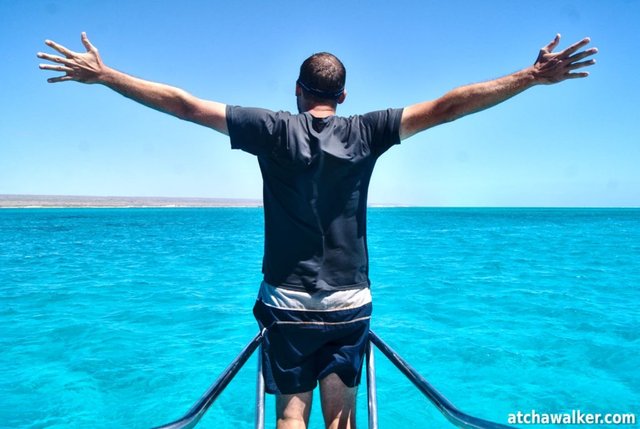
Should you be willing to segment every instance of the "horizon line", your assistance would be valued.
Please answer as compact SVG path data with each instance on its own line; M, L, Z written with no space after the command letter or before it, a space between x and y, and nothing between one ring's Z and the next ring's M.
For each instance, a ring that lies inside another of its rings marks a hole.
M263 207L263 199L249 198L199 197L151 196L120 196L44 194L0 194L0 208L155 208L184 208L249 207ZM554 206L544 205L507 205L503 206L489 205L462 205L458 206L371 202L366 205L371 208L441 208L462 209L466 208L483 209L618 209L638 209L640 206L592 206L558 205Z

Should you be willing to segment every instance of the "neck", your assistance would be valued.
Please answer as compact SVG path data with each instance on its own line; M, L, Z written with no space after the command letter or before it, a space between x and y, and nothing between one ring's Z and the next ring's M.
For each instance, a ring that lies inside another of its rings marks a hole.
M306 112L310 113L313 116L317 118L324 118L330 116L335 115L336 111L335 107L323 105L318 105L306 110Z
M297 104L299 113L303 113L308 112L313 116L319 118L324 118L330 116L335 115L336 111L336 105L333 103L325 103L308 100L303 97L299 96L297 98Z

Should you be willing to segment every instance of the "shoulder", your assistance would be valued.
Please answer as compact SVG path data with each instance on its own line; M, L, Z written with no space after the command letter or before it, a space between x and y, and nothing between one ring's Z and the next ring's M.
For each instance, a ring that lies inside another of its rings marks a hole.
M355 117L357 121L357 126L361 134L367 141L372 152L376 157L379 156L392 146L400 143L400 127L403 109L389 108L388 109L369 112Z
M360 115L363 121L376 124L381 123L388 123L399 122L401 118L403 109L401 108L388 108L388 109L373 111Z
M275 111L263 108L253 107L248 107L233 105L226 105L226 113L228 121L255 120L265 120L290 117L295 116L288 112L284 111Z
M355 126L371 135L386 131L393 133L394 131L399 129L402 115L402 109L388 108L388 109L372 111L364 114L354 115L344 119L347 122L353 127Z
M294 115L286 111L275 111L263 108L227 105L226 110L226 117L229 130L246 129L256 129L268 133L272 133L278 129L281 124L295 119L298 115Z
M289 129L294 127L290 125L299 115L294 115L285 111L274 111L262 108L236 106L228 105L226 111L227 126L232 148L245 150L247 152L257 155L263 155L269 151L277 142L286 137Z

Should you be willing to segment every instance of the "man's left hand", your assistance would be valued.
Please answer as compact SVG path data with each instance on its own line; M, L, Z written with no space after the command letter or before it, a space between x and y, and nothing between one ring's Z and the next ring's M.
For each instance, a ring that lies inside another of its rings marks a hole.
M590 43L590 39L586 38L576 43L562 51L557 53L551 52L556 48L560 41L560 34L557 34L554 40L540 50L538 57L533 66L533 72L537 82L543 84L551 84L574 78L583 78L588 76L589 72L574 72L574 70L596 64L594 59L582 61L585 58L597 53L599 49L595 48L577 52L583 47Z

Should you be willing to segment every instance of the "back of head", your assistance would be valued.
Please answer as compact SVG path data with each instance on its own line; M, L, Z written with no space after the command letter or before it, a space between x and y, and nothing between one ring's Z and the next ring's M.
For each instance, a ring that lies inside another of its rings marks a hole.
M307 94L317 99L330 100L337 100L344 93L344 89L346 78L346 69L340 60L330 53L323 52L312 55L301 64L298 83Z

